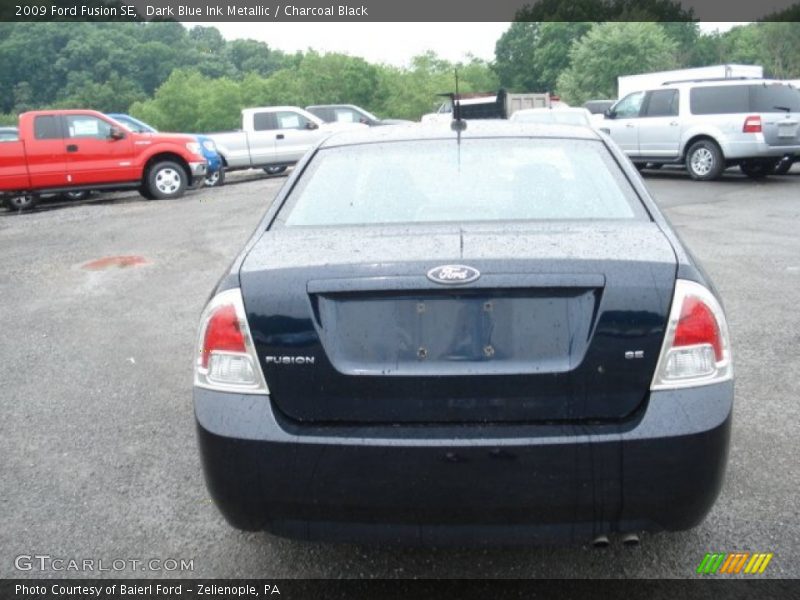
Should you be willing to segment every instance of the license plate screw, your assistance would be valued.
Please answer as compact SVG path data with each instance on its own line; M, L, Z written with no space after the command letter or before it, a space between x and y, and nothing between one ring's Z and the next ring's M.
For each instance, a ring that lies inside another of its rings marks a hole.
M493 305L491 301L488 301L483 304L484 311L488 312L493 310Z
M428 352L426 348L424 347L420 347L417 352L417 355L420 360L424 360L427 356Z
M490 345L488 345L483 348L483 352L485 356L485 357L490 358L494 355L495 351L493 347Z
M417 304L417 313L420 314L424 313L426 310L426 308L425 303L421 302L420 302L418 303Z

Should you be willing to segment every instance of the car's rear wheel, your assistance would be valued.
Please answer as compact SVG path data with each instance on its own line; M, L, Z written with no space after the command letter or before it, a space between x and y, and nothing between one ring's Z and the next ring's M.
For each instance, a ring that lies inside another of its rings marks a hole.
M277 175L282 173L286 171L287 166L276 166L272 167L266 167L262 170L269 175Z
M742 173L753 179L759 179L767 177L770 174L778 167L778 163L774 161L754 160L748 160L741 163L739 167Z
M219 187L223 185L225 180L225 171L223 167L221 167L215 171L211 173L206 175L204 182L206 187Z
M187 186L187 176L183 168L177 163L170 161L164 161L155 164L149 169L147 177L147 192L155 199L159 199L176 198L182 196Z
M22 194L5 198L4 203L9 210L18 211L23 211L32 209L38 204L39 200L38 196L31 194Z
M700 140L692 145L687 152L685 162L688 173L692 179L704 181L717 179L721 174L725 167L723 155L718 145L714 142L710 140Z

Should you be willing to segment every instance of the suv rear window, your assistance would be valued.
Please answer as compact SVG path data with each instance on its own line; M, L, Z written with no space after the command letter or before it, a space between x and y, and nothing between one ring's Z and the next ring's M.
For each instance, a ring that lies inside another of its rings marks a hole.
M404 223L541 220L622 219L648 218L640 200L603 143L589 140L518 138L464 139L459 146L454 139L393 142L323 149L311 161L277 218L286 227Z
M722 86L698 87L690 89L690 107L692 114L699 115L745 113L750 112L749 93L749 86L741 85L720 85Z
M794 88L787 85L775 84L763 86L751 86L751 112L768 112L785 111L800 112L800 93Z
M787 85L775 84L759 84L755 85L725 85L705 87L698 87L690 89L690 108L692 113L696 115L725 114L760 112L782 112L787 111L796 112L800 111L800 94L793 88Z

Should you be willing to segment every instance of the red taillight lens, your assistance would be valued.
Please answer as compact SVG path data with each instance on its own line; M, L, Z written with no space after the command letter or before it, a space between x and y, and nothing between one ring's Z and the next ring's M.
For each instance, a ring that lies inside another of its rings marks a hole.
M205 369L208 365L209 358L212 351L246 352L245 342L234 305L222 305L216 309L210 318L205 333L202 351L202 357L201 364Z
M762 121L760 116L749 116L744 120L743 133L762 133Z
M678 347L702 344L709 344L713 347L716 361L720 361L723 357L722 345L720 333L715 317L710 308L699 299L688 295L684 300L674 338L673 346Z
M662 347L651 387L653 391L718 383L732 379L733 371L729 337L725 315L718 300L708 288L694 281L677 279Z

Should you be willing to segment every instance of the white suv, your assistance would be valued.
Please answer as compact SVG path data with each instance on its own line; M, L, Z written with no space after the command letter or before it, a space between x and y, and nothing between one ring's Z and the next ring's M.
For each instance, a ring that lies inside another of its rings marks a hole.
M800 157L800 93L793 87L781 81L754 79L719 79L712 80L666 83L656 89L634 92L622 98L606 111L604 122L596 124L614 140L640 169L646 165L684 164L693 180L710 180L719 177L725 168L736 165L748 176L756 178L767 176L784 157Z

